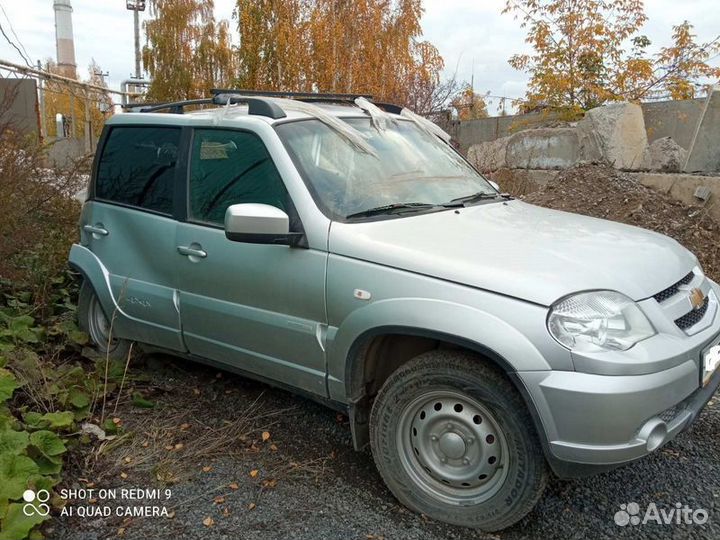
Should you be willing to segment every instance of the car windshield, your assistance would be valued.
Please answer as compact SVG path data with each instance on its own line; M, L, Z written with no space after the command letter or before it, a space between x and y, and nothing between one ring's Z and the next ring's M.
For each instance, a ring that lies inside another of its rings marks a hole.
M375 151L376 156L363 152L334 129L315 119L291 122L279 125L276 129L320 206L335 218L353 218L391 212L397 215L440 208L445 204L464 199L478 201L483 200L483 195L496 195L494 188L456 153L453 149L436 137L419 128L414 122L407 120L390 121L384 130L373 127L369 118L345 118L346 122L366 139Z

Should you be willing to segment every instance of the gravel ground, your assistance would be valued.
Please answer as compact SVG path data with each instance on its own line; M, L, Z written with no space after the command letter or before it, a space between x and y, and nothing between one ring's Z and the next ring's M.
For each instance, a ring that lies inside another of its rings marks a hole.
M370 454L353 452L346 418L311 401L259 383L167 357L151 357L143 371L151 374L149 381L134 383L133 391L140 390L155 401L155 409L141 409L123 401L115 414L121 419L129 441L101 453L97 461L87 460L73 464L64 487L171 489L171 499L115 502L99 498L91 507L140 506L164 506L173 517L148 517L125 520L121 517L55 517L45 532L51 538L81 540L108 538L157 539L377 539L586 538L626 537L641 538L681 537L720 538L720 514L714 514L720 491L720 453L717 443L720 432L720 417L716 397L691 428L657 453L635 464L589 479L577 481L552 480L536 509L519 524L498 534L488 535L435 522L406 510L396 502L379 477ZM643 510L653 501L660 508L671 509L676 502L708 510L710 517L706 525L616 525L613 518L621 504L637 502ZM203 457L208 440L199 429L225 425L244 411L252 411L241 435L231 442L220 439L221 447ZM187 433L181 450L176 450L174 433ZM155 426L169 421L176 426L170 431L155 430ZM88 505L87 499L68 501L67 508ZM150 434L165 433L163 440L147 444ZM271 437L263 442L262 431L267 430ZM169 467L164 456L173 456Z

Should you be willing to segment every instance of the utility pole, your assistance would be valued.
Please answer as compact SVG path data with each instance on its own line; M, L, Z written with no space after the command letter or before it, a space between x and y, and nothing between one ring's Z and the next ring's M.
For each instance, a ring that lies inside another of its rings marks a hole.
M135 70L134 77L138 79L142 79L142 72L140 46L140 26L139 13L145 10L146 6L146 0L126 0L126 9L133 11L134 23L134 38L135 60Z
M39 89L39 105L40 127L41 140L45 141L47 134L47 130L45 114L46 114L45 99L45 88L46 82L42 77L38 77ZM37 62L37 67L38 71L42 71L42 65L39 59Z

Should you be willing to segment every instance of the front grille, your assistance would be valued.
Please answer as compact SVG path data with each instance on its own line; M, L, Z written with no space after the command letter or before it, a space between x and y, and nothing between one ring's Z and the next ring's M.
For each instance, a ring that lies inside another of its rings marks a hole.
M704 316L707 311L709 303L708 297L706 297L702 305L697 309L691 311L685 315L675 320L676 325L681 329L685 330L693 326L699 322Z
M681 280L653 296L656 301L660 303L674 296L678 292L681 285L686 285L690 283L694 277L694 274L691 270L691 272L681 279Z

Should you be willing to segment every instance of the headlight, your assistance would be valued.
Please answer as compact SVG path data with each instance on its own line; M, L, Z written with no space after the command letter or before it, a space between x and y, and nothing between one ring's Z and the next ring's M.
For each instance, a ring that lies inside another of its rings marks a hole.
M574 295L566 298L553 305L547 322L548 330L557 341L569 349L582 352L587 352L612 349L617 350L626 350L642 340L655 335L655 330L650 322L634 301L622 294L612 291L594 291Z

